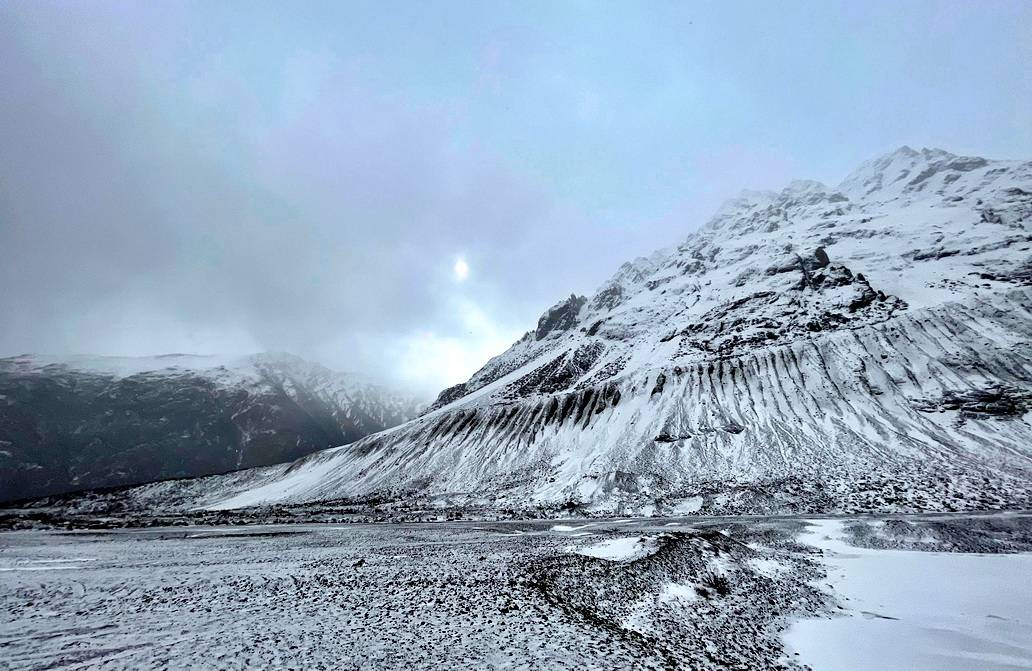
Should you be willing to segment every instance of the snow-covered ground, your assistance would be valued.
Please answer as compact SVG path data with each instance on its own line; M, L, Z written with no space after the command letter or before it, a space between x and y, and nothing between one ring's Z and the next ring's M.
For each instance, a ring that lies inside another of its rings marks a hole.
M890 521L824 521L811 528L795 518L684 520L674 528L665 519L407 524L311 524L196 527L77 532L21 531L0 533L0 669L276 668L333 669L784 669L1010 669L1029 668L1030 554L995 555L862 549L838 539L845 528L852 542L912 544L928 548L950 543L994 552L1032 549L1032 516L999 515L978 517L901 518Z
M62 533L34 531L0 533L0 667L14 669L266 668L345 669L569 669L762 668L781 654L775 623L806 604L817 609L819 593L799 578L817 576L813 563L778 547L792 537L790 529L766 536L745 528L724 532L704 527L674 531L649 520L594 521L588 529L552 530L553 523L366 525L293 525ZM783 576L774 580L753 571L751 561L761 552L787 566Z
M843 522L839 520L818 520L800 540L822 549L833 594L844 610L842 616L829 619L809 619L794 623L785 636L786 646L815 671L839 671L847 669L879 669L885 671L951 671L1032 669L1032 554L982 554L858 548L843 541Z

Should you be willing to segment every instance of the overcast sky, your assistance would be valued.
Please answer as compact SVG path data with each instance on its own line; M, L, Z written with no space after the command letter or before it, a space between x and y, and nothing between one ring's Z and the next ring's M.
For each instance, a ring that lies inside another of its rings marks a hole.
M999 158L1032 158L1032 2L611 2L199 2L58 2L0 1L0 356L26 352L126 354L290 351L341 369L362 370L427 391L460 381L533 325L542 310L572 291L589 294L625 260L679 242L740 188L775 188L796 177L836 183L861 161L906 144Z

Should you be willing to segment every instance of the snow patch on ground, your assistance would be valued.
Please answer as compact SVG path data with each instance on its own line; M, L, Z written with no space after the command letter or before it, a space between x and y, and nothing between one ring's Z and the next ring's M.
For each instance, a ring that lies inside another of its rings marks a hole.
M823 550L835 596L844 609L844 617L802 620L792 625L783 636L788 651L816 671L869 668L890 671L946 671L1032 669L1032 616L1028 607L1032 600L1032 554L992 555L867 549L854 547L842 541L842 522L837 520L818 520L800 540Z
M665 604L673 602L683 604L698 601L699 597L695 584L684 584L671 582L664 586L659 595L659 601Z
M671 508L671 515L686 515L698 512L702 509L704 502L703 496L696 496L681 500Z
M573 548L574 553L590 557L612 561L629 561L651 555L658 549L655 539L647 536L631 536L610 538L588 546Z
M790 567L779 561L771 558L760 557L750 559L748 562L751 568L759 574L770 577L784 573L790 570Z

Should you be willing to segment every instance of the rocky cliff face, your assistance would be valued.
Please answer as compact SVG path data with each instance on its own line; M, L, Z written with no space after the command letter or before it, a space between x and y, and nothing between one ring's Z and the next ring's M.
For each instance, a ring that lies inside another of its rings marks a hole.
M573 296L544 313L537 327L463 384L447 390L423 417L343 447L319 452L285 465L167 487L144 488L133 494L139 502L177 499L213 508L371 496L515 510L548 509L635 513L897 510L949 510L1028 505L1032 494L1032 280L1032 163L997 161L905 148L861 166L836 188L810 181L794 182L780 192L743 192L680 246L626 264L590 299Z
M292 460L318 450L347 443L415 417L416 402L350 375L340 374L288 355L259 355L238 360L173 355L146 359L79 357L60 361L28 356L0 359L0 500L216 473Z

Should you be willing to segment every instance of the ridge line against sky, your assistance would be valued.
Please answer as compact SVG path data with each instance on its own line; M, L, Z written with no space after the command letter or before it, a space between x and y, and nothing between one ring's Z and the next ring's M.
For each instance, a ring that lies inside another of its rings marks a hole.
M589 294L623 262L679 242L739 190L778 188L799 177L835 184L861 162L905 144L993 158L1032 159L1032 2L611 3L412 3L44 2L16 0L0 4L0 215L0 357L28 351L139 355L173 351L234 353L282 349L344 370L358 370L430 393L464 379L532 326L543 310L572 291Z

